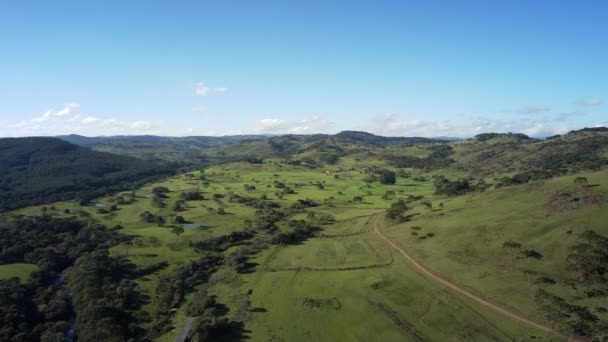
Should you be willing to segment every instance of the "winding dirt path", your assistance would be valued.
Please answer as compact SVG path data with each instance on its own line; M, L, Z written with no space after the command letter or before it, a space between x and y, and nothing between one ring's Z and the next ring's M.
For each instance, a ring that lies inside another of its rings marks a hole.
M419 263L404 250L395 243L382 234L379 222L380 216L378 216L374 219L373 224L374 232L380 236L386 243L398 252L411 263L414 268L428 278L445 286L463 295L488 308L505 316L534 328L547 332L555 336L561 337L568 340L577 341L578 339L563 335L547 327L525 318L488 301L460 287L455 284L444 279L433 273L431 270Z

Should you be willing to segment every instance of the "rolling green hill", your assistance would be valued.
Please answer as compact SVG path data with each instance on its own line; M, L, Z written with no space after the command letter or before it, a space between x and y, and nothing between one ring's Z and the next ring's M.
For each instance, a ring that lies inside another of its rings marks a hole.
M177 137L170 137L146 135L139 136L86 137L78 135L65 135L58 138L80 146L89 147L98 151L108 152L161 162L171 162L178 166L187 165L198 165L209 164L208 159L200 153L206 149L217 146L251 140L264 140L268 136L260 135L248 135L215 137L207 136Z
M54 138L12 138L0 139L0 210L9 210L25 206L54 202L60 200L79 198L85 200L113 191L128 189L138 184L142 184L158 176L171 174L173 171L165 165L109 153L95 151Z
M0 226L8 227L0 242L0 246L24 245L2 248L3 264L0 270L1 300L25 286L35 287L40 271L65 261L55 242L62 241L40 223L84 220L112 227L112 238L105 243L109 255L83 252L66 271L67 286L86 292L98 286L91 270L128 266L108 283L99 302L121 303L124 298L139 299L118 309L134 318L128 332L113 331L109 337L129 336L146 341L173 341L180 335L196 340L305 341L421 341L517 341L528 340L563 341L569 336L576 340L601 340L608 326L607 284L608 129L594 127L539 141L520 134L487 133L467 140L452 141L418 138L386 138L360 132L345 132L334 135L288 135L221 145L197 151L209 164L151 182L140 169L158 167L149 161L98 152L53 139L36 138L2 141L2 167L22 183L14 184L12 203L36 194L23 180L33 179L62 196L90 196L90 186L63 193L56 185L78 176L93 183L127 174L141 181L127 191L100 195L93 200L101 206L96 208L76 200L62 200L42 207L34 205L0 214ZM80 319L75 326L77 336L89 336L101 310L89 311L92 301L77 296L73 311ZM36 312L48 312L43 301L20 304L10 300L25 313L33 305ZM21 227L32 228L30 239L14 233ZM77 229L70 232L78 242L90 247ZM90 233L110 231L99 227ZM52 322L42 316L40 324Z

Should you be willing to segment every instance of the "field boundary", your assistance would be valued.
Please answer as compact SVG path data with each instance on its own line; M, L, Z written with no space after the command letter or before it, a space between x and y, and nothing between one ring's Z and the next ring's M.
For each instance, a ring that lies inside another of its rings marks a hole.
M424 341L424 339L419 336L411 325L399 317L398 314L387 305L368 297L368 301L373 305L380 311L396 325L397 325L402 332L406 335L413 338L417 341Z

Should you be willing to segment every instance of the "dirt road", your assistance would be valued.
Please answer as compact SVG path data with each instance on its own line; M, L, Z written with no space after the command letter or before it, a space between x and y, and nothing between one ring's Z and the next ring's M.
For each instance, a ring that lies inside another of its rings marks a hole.
M480 304L490 309L503 315L532 327L549 333L555 336L574 341L577 339L563 335L547 327L527 319L488 301L438 276L426 267L420 264L414 259L403 249L383 235L380 229L380 216L377 216L373 222L373 226L375 233L379 235L386 243L398 252L411 263L414 268L428 278L443 285Z

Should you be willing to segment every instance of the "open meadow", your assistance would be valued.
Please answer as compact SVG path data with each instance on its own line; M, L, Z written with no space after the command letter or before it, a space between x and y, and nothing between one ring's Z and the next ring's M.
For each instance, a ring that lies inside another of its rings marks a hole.
M239 269L224 263L207 281L185 292L178 305L170 309L168 328L154 338L159 341L174 341L189 320L188 304L196 300L194 290L201 287L226 307L227 317L242 324L240 336L254 341L417 340L526 340L532 338L557 341L561 338L514 320L469 299L424 276L374 232L373 226L377 223L385 235L438 275L499 306L542 325L548 324L534 302L535 289L542 288L595 308L607 304L601 299L583 299L567 284L566 259L567 250L584 230L593 229L601 234L608 234L606 204L563 210L549 207L547 198L554 190L577 191L572 176L450 198L434 194L431 178L398 178L394 185L366 181L364 172L346 166L310 169L271 161L261 164L231 163L178 175L128 191L96 199L89 205L66 202L17 210L16 215L35 215L43 211L55 217L77 217L95 220L132 239L109 249L112 256L124 258L140 268L163 266L134 280L146 300L141 309L152 317L159 311L159 286L178 269L206 253L200 246L250 229L265 209L255 208L254 197L279 208L290 208L286 217L276 222L277 232L290 231L289 220L316 222L321 228L314 235L295 243L271 244L246 255L246 268ZM383 218L387 209L398 200L408 201L408 222L398 223ZM606 172L584 174L597 193L605 193L608 188ZM215 251L227 259L252 242L236 240ZM33 268L28 265L2 265L4 276L14 275L23 279ZM504 247L507 240L542 253L542 258L521 258L517 249ZM188 198L193 192L203 197Z

